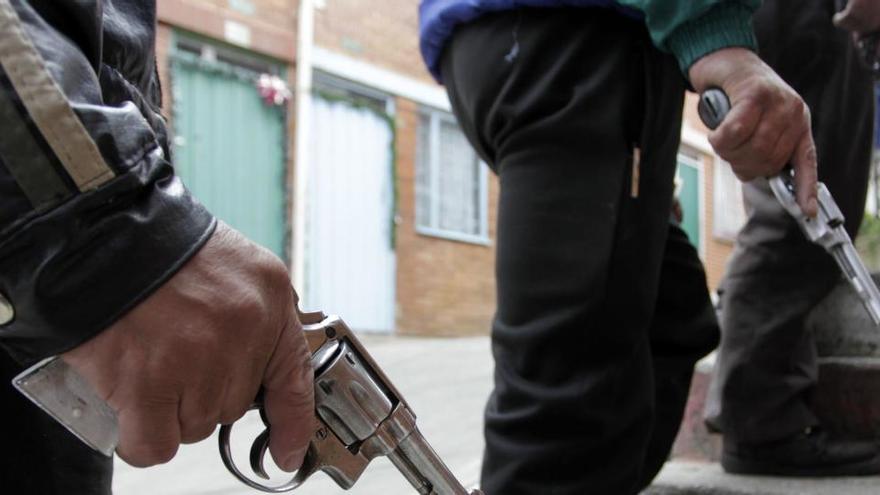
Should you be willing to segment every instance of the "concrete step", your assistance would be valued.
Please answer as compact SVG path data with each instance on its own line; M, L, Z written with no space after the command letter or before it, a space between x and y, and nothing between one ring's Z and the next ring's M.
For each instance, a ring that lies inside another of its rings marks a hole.
M819 359L819 380L812 401L812 408L828 430L849 438L880 438L880 357L827 357ZM672 458L713 462L720 460L721 439L719 435L709 433L703 422L703 413L714 361L711 357L700 362L696 368L689 397L680 431L672 450Z
M877 495L880 491L880 477L802 478L791 478L732 475L723 472L719 464L688 461L672 461L667 464L654 482L642 495Z
M689 396L679 433L673 446L671 457L675 459L714 462L720 460L721 444L721 436L714 434L710 434L703 421L703 415L708 390L715 361L714 354L700 361L696 367L692 380Z

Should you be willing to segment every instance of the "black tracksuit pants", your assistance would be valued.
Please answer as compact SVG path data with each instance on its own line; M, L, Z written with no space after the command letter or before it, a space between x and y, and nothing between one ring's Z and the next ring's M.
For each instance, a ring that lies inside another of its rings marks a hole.
M442 74L456 114L467 137L500 178L497 260L498 307L492 330L496 385L486 408L486 447L482 483L487 495L546 494L632 494L648 482L664 462L680 422L694 363L717 345L718 331L701 263L682 231L669 223L685 82L673 58L654 49L643 23L604 9L527 9L485 16L456 30L444 54Z
M743 186L749 214L748 221L740 233L723 284L721 321L723 336L707 408L709 425L723 430L726 439L743 443L759 443L777 440L818 424L809 406L809 396L817 380L817 358L813 337L803 326L808 313L840 280L840 269L823 249L807 241L797 225L776 201L764 179ZM863 216L870 167L874 106L873 82L869 73L861 66L849 34L832 26L834 0L767 0L753 18L761 57L801 94L811 109L814 135L817 147L819 179L826 184L846 218L846 230L854 237Z

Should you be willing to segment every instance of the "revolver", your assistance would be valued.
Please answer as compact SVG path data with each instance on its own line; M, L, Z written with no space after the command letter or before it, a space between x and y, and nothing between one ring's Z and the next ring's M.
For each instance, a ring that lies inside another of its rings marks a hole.
M777 175L767 179L775 198L795 220L808 240L823 247L834 259L866 309L875 325L880 326L880 292L860 258L844 226L844 216L825 185L819 181L817 189L818 212L815 219L804 214L796 200L793 178L790 168ZM720 89L714 88L706 90L701 96L698 109L702 121L711 129L717 128L730 110L730 103L726 94Z
M315 313L299 313L307 342L312 353L311 364L315 371L315 389L316 417L313 437L302 466L288 483L278 486L269 486L249 478L241 472L232 460L229 438L233 425L222 425L219 436L221 458L231 473L248 486L267 492L278 493L296 489L318 470L323 471L344 489L352 488L373 458L385 455L418 492L425 495L482 495L479 490L468 492L456 479L419 431L414 413L400 393L344 322L338 317ZM252 407L260 410L267 429L255 439L250 452L251 469L260 477L268 479L262 463L268 447L269 432L259 397Z
M219 434L220 456L227 469L237 478L251 488L270 493L280 493L297 489L316 471L323 471L343 489L349 489L355 484L372 460L386 455L420 495L483 495L477 488L469 492L457 480L423 436L416 424L416 416L401 394L344 322L338 316L327 316L320 312L304 313L298 311L311 354L311 364L314 370L316 412L311 441L303 464L288 482L280 485L270 485L246 476L233 461L230 437L233 425L222 425ZM12 380L15 387L91 447L107 456L112 455L118 442L118 426L115 412L91 388L88 383L61 359L50 357L25 371ZM269 430L260 392L250 408L258 410L266 428L253 442L250 452L250 467L257 477L269 480L263 463L268 448Z

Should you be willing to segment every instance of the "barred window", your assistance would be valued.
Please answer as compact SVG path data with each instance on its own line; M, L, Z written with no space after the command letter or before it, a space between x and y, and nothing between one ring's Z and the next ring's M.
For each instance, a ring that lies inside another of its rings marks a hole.
M487 217L487 172L451 115L442 111L424 109L420 116L417 140L416 173L416 225L419 233L468 242L486 243L488 238Z

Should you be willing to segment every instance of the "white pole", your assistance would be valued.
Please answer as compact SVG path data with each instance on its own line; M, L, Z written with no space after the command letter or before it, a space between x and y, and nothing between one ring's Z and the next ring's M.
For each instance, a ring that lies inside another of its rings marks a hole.
M296 110L294 182L293 226L292 251L292 268L294 286L301 295L305 292L305 252L307 192L311 133L311 122L312 63L314 20L314 0L300 0L298 17L295 100Z

